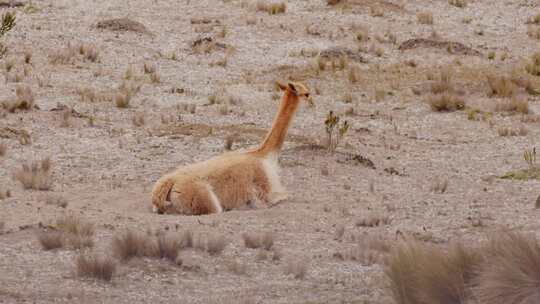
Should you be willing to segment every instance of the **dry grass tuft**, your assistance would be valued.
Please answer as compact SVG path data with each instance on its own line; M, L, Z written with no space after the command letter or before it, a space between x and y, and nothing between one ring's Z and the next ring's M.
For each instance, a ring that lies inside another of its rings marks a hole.
M87 61L95 62L98 61L99 57L99 52L94 44L80 44L78 47L78 51L81 56L82 54L83 59Z
M0 200L4 200L3 199L11 197L11 191L9 190L5 190L7 191L0 190Z
M18 181L23 185L24 189L45 190L50 190L53 181L52 176L51 166L51 162L49 158L45 158L39 162L34 162L23 164L22 168L15 170L13 175L14 179Z
M531 58L532 60L533 61L528 64L527 64L525 68L528 73L535 76L540 76L540 52L536 52L538 53L533 54Z
M140 127L145 125L145 113L143 112L138 112L137 114L136 112L132 119L133 124L137 127Z
M509 126L502 126L497 129L498 135L503 137L510 136L523 136L527 135L528 131L523 125L521 125L517 128L516 128Z
M62 248L64 245L64 237L62 233L57 231L53 231L49 232L40 232L37 236L39 242L43 250L51 250L59 248Z
M440 94L449 92L452 93L454 92L454 87L452 81L452 74L451 70L447 69L441 71L440 75L438 80L432 83L430 88L432 94ZM428 78L430 78L429 75Z
M465 101L457 95L448 93L442 93L444 94L433 95L429 96L427 100L433 111L442 112L448 112L453 111L460 110L465 108Z
M516 91L516 87L514 83L508 78L503 76L495 76L491 75L487 77L488 84L490 88L488 95L491 97L495 96L500 97L513 97Z
M326 0L328 6L329 5L335 5L346 2L346 0Z
M35 101L35 97L32 90L29 86L25 85L21 85L16 88L16 98L13 100L3 102L3 107L8 111L12 113L18 110L30 110L33 108Z
M93 236L95 232L93 224L81 220L77 217L72 215L68 215L57 220L56 224L57 228L64 232L76 235L85 236Z
M513 98L509 100L504 100L497 103L494 110L498 112L504 111L505 112L512 112L524 114L528 114L529 112L529 104L527 100L514 97L515 98Z
M427 24L432 25L433 23L433 14L430 12L421 12L417 14L417 19L418 23L423 24Z
M131 95L126 93L118 92L115 96L115 103L116 107L121 108L128 108L131 99Z
M211 235L207 237L206 242L206 251L211 255L219 255L225 248L227 244L226 240L223 236L219 235Z
M269 2L261 0L257 2L256 6L256 10L258 11L262 11L267 12L267 13L272 15L277 14L281 14L286 12L287 6L285 2Z
M463 8L467 6L467 1L465 0L448 0L448 3L453 6L461 8Z
M44 250L49 250L57 248L62 248L68 246L74 249L79 249L94 246L93 238L95 233L93 224L82 221L78 218L73 216L67 216L57 220L56 227L59 230L50 232L44 232L37 235L38 240Z
M231 261L230 261L227 266L230 272L234 273L236 275L246 275L247 273L247 268L246 264L242 264L235 259Z
M489 253L487 260L480 269L478 276L475 280L474 294L480 303L500 304L515 303L536 303L540 300L540 296L538 292L540 289L540 245L534 236L509 232L503 234L499 234L491 239Z
M7 151L7 144L2 142L0 142L0 157L4 157L6 155Z
M445 193L448 187L448 180L445 178L435 178L432 183L430 187L430 190L435 193Z
M371 213L365 217L356 221L355 225L359 227L376 227L390 224L392 219L388 216L377 213Z
M77 55L77 50L69 44L68 46L62 49L57 50L52 54L49 57L51 65L52 64L69 64L73 63L74 59Z
M32 50L29 49L25 49L23 54L24 56L24 60L25 64L31 64L32 58Z
M157 70L156 65L150 62L144 62L143 67L143 68L145 74L149 74L156 73Z
M115 235L112 241L112 248L114 255L122 261L126 261L134 257L147 256L150 252L152 243L149 237L143 234L133 231L129 230L120 235Z
M264 233L245 233L242 235L244 242L245 247L248 248L263 248L266 250L270 250L274 244L274 235L271 233L268 232Z
M292 274L296 279L303 279L307 273L308 265L307 261L304 259L295 259L291 258L287 260L285 267L285 274L288 275Z
M83 277L90 277L106 281L111 281L114 274L116 270L116 262L112 258L107 256L101 257L94 254L89 255L89 254L82 253L76 257L75 262L77 271L77 275Z

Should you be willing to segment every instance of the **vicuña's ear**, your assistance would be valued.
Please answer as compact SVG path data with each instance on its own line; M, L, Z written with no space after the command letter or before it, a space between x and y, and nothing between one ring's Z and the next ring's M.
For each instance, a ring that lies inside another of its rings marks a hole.
M282 90L285 91L287 89L287 85L284 84L278 81L276 81L276 85Z
M297 93L297 91L294 85L294 84L289 82L288 85L289 88L292 92Z

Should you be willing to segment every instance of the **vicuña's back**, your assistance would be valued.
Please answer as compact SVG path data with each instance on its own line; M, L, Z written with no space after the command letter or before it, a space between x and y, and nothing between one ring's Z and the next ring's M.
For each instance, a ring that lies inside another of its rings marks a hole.
M221 212L250 205L255 206L264 206L274 204L285 198L286 194L279 180L277 157L285 138L290 123L298 106L300 97L309 97L309 92L303 84L290 83L286 85L280 85L284 93L279 109L271 129L260 147L251 151L226 153L205 161L177 168L175 171L160 178L155 184L152 195L152 203L155 211L161 213L176 213L190 215L195 215Z

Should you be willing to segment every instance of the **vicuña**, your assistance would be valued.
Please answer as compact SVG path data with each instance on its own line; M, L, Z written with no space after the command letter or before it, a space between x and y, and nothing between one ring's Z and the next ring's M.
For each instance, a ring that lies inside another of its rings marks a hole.
M223 212L228 210L244 208L248 206L257 206L266 207L277 203L288 197L282 185L278 173L278 155L284 142L288 128L299 105L301 98L312 104L308 88L304 84L291 82L286 84L277 83L283 92L279 109L272 126L265 139L259 147L251 150L225 153L205 161L181 167L159 179L153 188L152 195L153 211L159 213L175 213L189 215L197 215Z

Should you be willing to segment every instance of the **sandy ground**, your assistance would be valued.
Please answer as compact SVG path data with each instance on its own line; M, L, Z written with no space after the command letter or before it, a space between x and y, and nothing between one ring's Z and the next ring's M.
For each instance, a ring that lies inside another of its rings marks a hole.
M429 76L449 66L454 72L453 80L468 104L489 112L498 98L488 98L487 74L521 72L529 57L538 49L538 42L527 35L527 19L540 12L539 1L471 1L466 8L456 8L443 1L351 1L343 6L328 6L325 1L289 1L284 15L256 11L252 1L194 1L144 0L117 1L43 0L15 9L19 23L2 41L10 47L7 57L0 62L15 61L14 74L28 72L21 82L32 87L38 109L0 115L0 141L7 146L6 156L0 156L0 191L10 190L12 196L0 201L0 303L134 303L391 303L381 262L367 263L337 258L335 254L356 248L358 236L377 235L393 242L401 233L439 244L460 238L472 243L485 238L486 233L506 228L539 234L540 222L534 204L540 192L539 180L515 181L497 178L508 171L526 168L522 152L539 144L540 124L521 122L522 116L496 112L487 120L469 120L465 112L434 113L424 101L429 89ZM272 208L196 217L151 214L149 192L154 181L176 166L209 158L224 151L225 137L237 134L233 149L257 146L271 123L277 107L273 80L303 80L314 92L315 108L302 107L296 116L280 159L283 184L289 189L290 199ZM125 230L190 230L197 234L222 235L229 243L221 255L213 256L196 251L180 252L195 267L181 267L165 261L139 259L120 265L111 283L77 277L74 271L75 250L42 251L35 234L44 227L69 213L96 224L96 251L109 255L112 236ZM54 183L50 191L24 190L11 175L23 162L51 157ZM82 101L77 91L89 87L107 96L115 92L131 66L133 82L143 85L126 109L117 108L112 100ZM352 125L334 154L316 147L325 139L324 119L330 109L343 115ZM261 259L260 250L244 248L242 233L272 231L281 260ZM479 53L471 55L434 47L399 50L400 43L412 38L430 38L435 31L441 41L459 42ZM345 71L328 69L317 72L314 54L336 48L352 50ZM77 55L67 64L52 64L50 58L69 46L81 43L94 44L100 55L95 63ZM100 20L124 17L143 23L149 32L112 31L95 27ZM208 53L196 53L191 44L202 37L211 37L219 43ZM284 271L291 260L308 265L305 277L298 280ZM498 127L523 125L529 131L523 136L499 137ZM363 227L356 222L374 215L387 217L392 221L377 227ZM18 82L8 81L0 85L0 100L13 99ZM142 70L145 62L156 65L161 81L153 84ZM528 100L531 113L540 113L540 98L518 91L519 97ZM24 145L7 129L28 131L32 143ZM63 208L44 202L50 195L66 198L68 206ZM434 25L417 23L418 12L432 12ZM246 274L235 274L227 267L234 259L246 267ZM350 67L357 69L359 81L350 84L347 74ZM59 104L74 109L66 125ZM351 159L356 154L373 161L374 168ZM438 181L449 184L443 194L431 190ZM209 95L234 102L209 105ZM146 117L144 126L135 126L132 121L137 114ZM33 52L30 66L23 63L24 50ZM370 39L359 44L355 35L362 30ZM375 90L390 92L376 101ZM194 113L183 110L185 104L197 106ZM344 94L351 93L353 103L344 103ZM343 238L335 237L341 226L346 229ZM488 59L489 52L495 52L496 59ZM353 107L354 115L343 114ZM215 64L226 59L226 65Z

